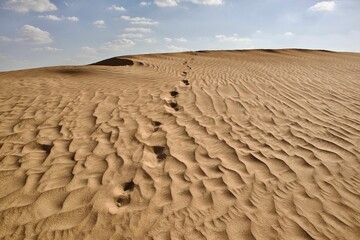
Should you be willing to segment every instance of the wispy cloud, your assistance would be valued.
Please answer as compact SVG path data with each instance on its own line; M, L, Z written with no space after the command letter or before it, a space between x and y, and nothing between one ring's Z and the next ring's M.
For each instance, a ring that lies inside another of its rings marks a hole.
M135 45L135 42L129 39L124 38L120 38L112 41L106 42L101 48L102 50L113 51L121 51L127 48L129 48Z
M128 32L135 32L148 33L152 32L152 30L148 28L125 28L125 31Z
M183 37L179 38L175 38L176 41L183 42L187 42L187 39Z
M107 9L110 10L120 12L125 12L126 10L124 7L115 5L112 5L112 6Z
M145 43L149 43L152 44L157 42L156 38L147 38L143 40Z
M39 12L53 11L57 9L56 5L52 3L48 0L7 0L3 5L4 9L10 10L18 12L24 13L32 11Z
M152 4L152 2L142 1L142 3L141 1L139 5L142 6L148 6Z
M208 5L220 5L224 3L224 0L190 0L191 2L195 4Z
M53 47L44 47L42 48L32 48L31 51L38 52L58 52L63 50L61 49L60 49Z
M57 16L53 15L40 15L37 17L44 19L54 21L61 21L62 19Z
M183 37L179 38L173 38L165 37L164 40L168 42L176 41L181 42L187 42L187 39Z
M139 17L122 16L121 15L121 19L126 20L124 21L128 21L132 24L141 25L157 25L159 22L153 20L149 18Z
M0 42L10 42L13 40L11 38L3 36L0 36Z
M180 3L185 2L190 2L194 4L201 5L220 5L224 4L224 0L154 0L154 2L153 3L159 7L175 7L179 5ZM144 1L140 3L140 6L146 6L151 5L151 2L146 2Z
M93 25L96 27L100 28L104 28L105 26L105 21L103 20L97 20L93 22Z
M70 16L72 17L65 17L67 20L75 22L79 21L79 18L75 16Z
M184 47L181 47L173 45L168 45L167 48L168 51L173 52L180 52L189 51L189 49Z
M308 10L313 12L330 11L334 11L335 9L336 4L335 1L324 1L317 3L309 8Z
M155 0L154 3L156 5L160 7L173 7L178 5L176 0Z
M223 35L217 35L214 37L220 41L220 42L237 43L249 43L253 41L249 38L245 38L238 36L240 35L234 34L229 36Z
M79 21L79 18L75 16L67 17L61 16L63 17L59 17L55 15L40 15L37 17L44 19L52 21L59 21L66 20L70 21L75 22Z
M86 46L85 46L81 47L81 49L82 51L87 53L90 54L96 54L97 53L97 49L92 47Z
M286 32L285 31L284 36L289 37L293 37L295 34L292 32Z
M139 39L144 38L144 34L140 33L122 33L124 34L120 34L119 37L123 38L134 39Z

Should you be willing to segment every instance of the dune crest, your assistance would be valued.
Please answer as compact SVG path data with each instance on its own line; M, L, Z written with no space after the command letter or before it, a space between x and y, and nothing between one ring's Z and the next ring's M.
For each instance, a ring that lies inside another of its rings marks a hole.
M44 68L0 73L0 238L11 239L206 239L357 239L360 235L360 81L360 54L287 49L283 50L215 51L130 56L108 59L89 66Z

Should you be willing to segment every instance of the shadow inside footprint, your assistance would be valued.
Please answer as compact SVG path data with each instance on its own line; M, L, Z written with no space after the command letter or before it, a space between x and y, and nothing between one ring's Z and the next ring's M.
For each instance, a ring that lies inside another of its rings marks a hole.
M174 97L178 96L178 92L176 91L171 91L170 93L172 97Z
M160 160L165 160L167 156L165 153L160 153L162 154L157 155L157 159Z
M182 81L185 85L189 85L189 81L187 80L182 80Z
M163 160L166 159L167 155L164 153L165 147L158 146L154 146L153 148L154 152L157 156L158 161L159 160Z
M153 125L157 127L161 125L161 122L157 121L153 121Z
M157 121L153 121L152 123L154 127L154 132L158 131L159 129L160 124L161 126L161 122Z
M135 185L136 184L132 181L131 181L127 183L125 183L124 187L124 191L128 191L128 190L132 191L134 189Z
M46 145L42 144L40 145L42 149L46 152L47 155L49 155L53 146L54 145Z
M158 155L162 153L163 153L163 152L165 148L161 146L154 146L153 149L155 154Z
M177 103L170 103L170 106L176 111L180 110L179 109Z
M129 204L131 199L130 200L130 196L119 196L117 200L117 205L120 207L126 205L128 205Z

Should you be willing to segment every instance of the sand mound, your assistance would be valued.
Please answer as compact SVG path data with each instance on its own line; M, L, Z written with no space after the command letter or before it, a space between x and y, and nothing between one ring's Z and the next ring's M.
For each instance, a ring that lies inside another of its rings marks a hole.
M132 60L118 57L113 57L115 58L112 58L101 61L91 64L92 65L112 66L130 66L134 65L134 62Z
M209 51L114 58L90 66L46 68L0 73L0 238L11 239L207 239L358 239L360 235L360 81L360 54L291 50L260 50L256 51Z

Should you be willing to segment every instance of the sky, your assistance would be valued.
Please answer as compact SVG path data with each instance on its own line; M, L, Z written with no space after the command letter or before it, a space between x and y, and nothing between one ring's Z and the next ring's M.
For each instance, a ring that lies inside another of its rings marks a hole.
M360 52L360 0L342 0L330 1L308 0L144 0L0 0L0 71L59 65L81 65L91 63L116 56L137 54L205 50L302 48L309 49L323 49L337 51Z

